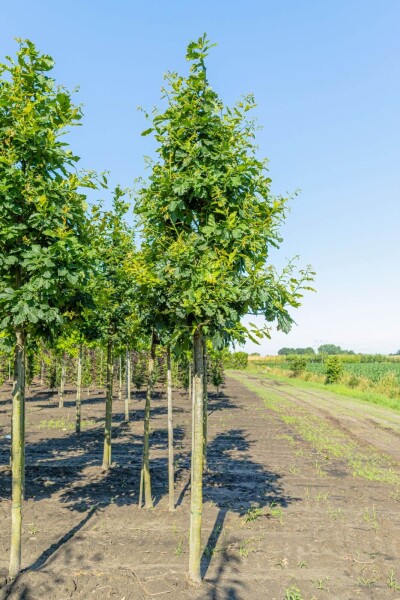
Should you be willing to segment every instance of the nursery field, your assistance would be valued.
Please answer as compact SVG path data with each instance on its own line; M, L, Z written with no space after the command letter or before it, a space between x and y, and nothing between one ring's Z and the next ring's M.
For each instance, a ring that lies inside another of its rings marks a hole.
M328 393L302 389L247 371L231 371L220 394L210 393L208 471L204 478L202 586L196 587L187 580L189 504L190 488L191 408L186 392L174 391L176 487L176 511L168 512L167 483L167 411L165 394L159 389L155 395L152 412L150 446L154 509L137 509L143 433L144 394L136 393L131 404L131 422L123 422L124 402L114 399L112 469L102 471L104 390L93 390L83 397L83 430L79 437L74 431L75 394L68 389L63 409L58 407L58 398L36 384L32 385L27 401L26 500L24 507L22 573L12 582L7 582L10 530L10 499L11 479L9 465L10 387L2 386L0 402L1 536L0 545L0 599L21 600L105 599L138 600L153 598L229 600L400 599L400 414L384 408Z

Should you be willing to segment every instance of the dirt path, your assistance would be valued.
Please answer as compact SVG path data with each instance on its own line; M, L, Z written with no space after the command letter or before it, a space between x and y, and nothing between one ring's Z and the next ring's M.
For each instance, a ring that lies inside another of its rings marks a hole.
M85 429L79 438L69 429L75 413L72 392L62 410L57 407L55 398L35 387L28 403L26 504L24 509L23 562L25 570L14 584L0 587L0 600L116 599L121 600L163 599L257 600L373 599L400 598L394 578L400 581L399 494L397 485L353 476L348 456L334 456L313 441L309 428L320 419L330 427L337 415L329 415L325 403L319 412L304 392L268 389L262 381L249 380L241 373L242 383L230 377L220 397L211 393L209 427L209 470L204 484L203 572L205 580L200 590L186 582L190 490L189 485L190 415L187 395L175 392L176 468L176 511L170 515L167 509L167 423L165 395L159 393L153 402L151 448L154 510L137 509L144 402L140 394L133 399L130 425L122 423L123 402L114 401L113 468L108 472L101 471L104 394L97 392L84 399ZM4 389L0 401L0 586L8 569L10 511L9 440L9 390ZM356 455L355 433L343 422L341 443L349 439ZM374 468L395 473L395 463L388 464L374 455ZM292 585L301 589L301 596L285 596ZM267 402L260 396L263 389L272 398ZM248 390L248 383L259 390Z
M262 381L263 385L275 393L307 408L307 410L323 417L360 440L373 445L377 450L388 454L400 462L400 413L366 401L357 400L331 393L312 390L307 390L275 380L267 378L252 376L253 380Z

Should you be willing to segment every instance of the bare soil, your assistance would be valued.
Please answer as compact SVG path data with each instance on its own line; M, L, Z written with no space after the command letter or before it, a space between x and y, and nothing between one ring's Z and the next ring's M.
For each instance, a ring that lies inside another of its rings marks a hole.
M26 495L23 532L23 573L13 582L7 582L10 532L10 471L9 467L10 387L3 387L0 400L0 600L38 600L91 599L139 600L153 598L171 600L284 600L291 585L300 588L302 600L400 599L400 492L392 485L354 476L345 460L321 457L310 442L302 438L287 419L266 407L260 397L236 380L229 378L221 394L210 393L208 462L209 470L204 479L203 586L196 587L187 582L188 541L187 536L190 506L190 406L186 393L174 392L175 409L176 511L168 513L167 482L167 414L165 393L157 391L152 410L151 461L154 504L152 511L137 507L142 448L144 394L136 393L131 402L131 423L123 423L123 401L114 400L113 443L113 467L108 471L101 470L105 391L95 390L83 396L83 418L90 421L79 437L68 426L74 419L75 402L72 388L67 395L64 408L58 408L58 397L33 384L27 403ZM366 411L332 406L327 397L314 392L315 397L276 382L261 384L333 424L345 434L385 456L392 451L390 469L399 467L397 417L392 411L371 415ZM323 471L317 466L325 459Z

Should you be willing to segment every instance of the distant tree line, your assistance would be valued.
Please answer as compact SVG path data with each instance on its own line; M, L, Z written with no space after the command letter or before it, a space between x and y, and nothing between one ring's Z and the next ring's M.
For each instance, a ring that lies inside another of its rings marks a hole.
M355 354L353 350L343 350L340 346L332 344L323 344L317 350L318 354L337 355L341 355L348 354L353 355ZM316 353L312 347L298 348L291 348L285 347L278 350L278 355L290 355L294 354L299 355L315 355Z

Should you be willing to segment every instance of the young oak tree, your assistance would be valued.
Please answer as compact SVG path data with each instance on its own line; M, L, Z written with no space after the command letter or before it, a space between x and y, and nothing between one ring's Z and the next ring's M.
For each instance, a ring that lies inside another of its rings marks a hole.
M278 247L280 242L279 227L286 216L287 198L272 196L266 161L257 159L254 142L255 126L253 121L247 119L247 114L255 105L252 95L246 96L232 108L225 107L207 81L205 59L211 46L205 35L196 42L189 44L186 57L191 62L190 73L187 78L171 72L166 76L168 87L163 91L167 106L163 112L153 112L152 125L144 134L154 133L157 144L158 160L152 164L149 182L140 190L136 210L140 218L143 234L143 244L151 249L156 263L155 273L164 289L168 290L166 302L184 341L190 333L193 345L193 433L189 575L192 581L200 582L204 421L203 405L204 391L204 340L209 337L218 349L233 340L243 341L247 335L261 337L268 334L268 329L247 331L240 321L245 314L261 314L269 321L276 321L279 329L287 332L293 323L288 309L299 306L303 291L314 274L309 268L296 275L292 262L279 275L268 260L271 247Z
M81 175L74 168L78 160L61 138L68 127L80 123L81 109L72 103L70 92L59 86L49 74L54 65L53 58L39 52L33 43L27 40L18 40L19 48L15 60L7 56L7 62L0 64L0 250L0 329L5 331L14 344L14 382L12 404L12 507L10 577L15 578L21 567L21 535L24 470L25 396L25 352L27 335L32 339L53 335L65 318L72 315L80 297L79 289L84 287L87 276L87 267L85 259L86 235L85 197L80 191L82 187L95 187L91 174Z

